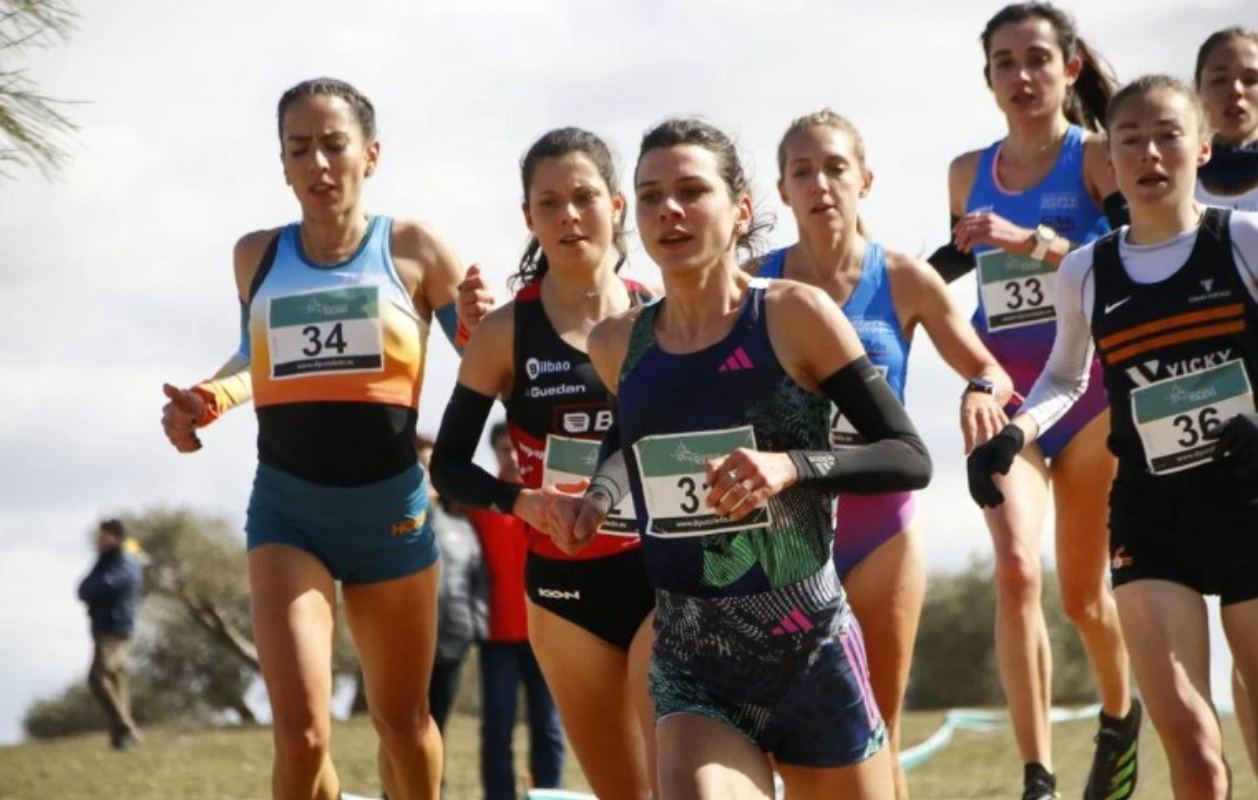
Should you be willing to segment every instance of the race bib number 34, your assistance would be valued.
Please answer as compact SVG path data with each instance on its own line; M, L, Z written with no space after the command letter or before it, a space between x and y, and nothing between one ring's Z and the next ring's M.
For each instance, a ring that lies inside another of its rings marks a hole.
M769 508L763 505L739 521L732 522L715 514L703 502L709 490L705 468L708 461L723 458L738 447L756 448L754 432L750 425L726 430L651 436L639 440L634 446L648 517L647 534L662 537L679 537L698 536L767 527L772 523Z
M272 379L282 379L314 374L380 371L383 367L382 329L377 286L359 286L271 298L268 312L268 337L270 349Z
M1250 380L1241 361L1231 361L1209 369L1163 380L1132 390L1131 397L1133 419L1142 442L1150 472L1159 475L1182 471L1210 461L1215 453L1214 437L1223 424L1238 414L1253 414L1255 407Z
M998 250L993 250L978 255L978 276L981 300L989 332L1038 324L1055 319L1054 294L1055 270L1050 264L1021 255Z
M590 477L595 473L600 445L598 441L548 435L544 459L543 486L577 483ZM635 510L632 495L628 494L610 511L599 533L636 538L638 534Z

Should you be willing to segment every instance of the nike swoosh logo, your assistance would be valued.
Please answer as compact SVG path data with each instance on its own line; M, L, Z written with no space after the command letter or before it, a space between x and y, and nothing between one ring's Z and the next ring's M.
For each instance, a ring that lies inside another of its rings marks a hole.
M1128 296L1113 303L1107 303L1104 307L1104 313L1108 314L1115 310L1130 300L1133 296Z

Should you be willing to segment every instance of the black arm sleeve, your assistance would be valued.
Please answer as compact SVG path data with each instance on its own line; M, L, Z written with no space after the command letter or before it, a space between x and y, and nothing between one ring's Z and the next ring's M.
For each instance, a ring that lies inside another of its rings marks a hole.
M1103 198L1102 208L1111 228L1116 229L1124 225L1130 224L1130 217L1128 204L1124 196L1120 192L1116 191Z
M832 492L876 493L924 488L930 481L932 467L929 455L904 408L886 382L866 357L862 356L821 382L820 386L869 443L839 451L788 451L798 471L798 484L819 486Z
M465 505L511 514L521 487L497 478L476 464L473 458L494 400L460 384L455 387L445 411L431 458L430 471L434 487L444 496Z
M940 247L928 257L927 261L932 265L946 282L952 282L976 268L976 261L972 252L968 253L963 252L950 240L948 243ZM958 216L950 215L950 231L954 228L959 220Z
M591 480L586 494L597 493L605 495L610 501L609 508L614 508L630 491L627 460L621 447L617 408L616 410L614 397L611 402L614 422L605 433L601 443L598 458L599 464Z

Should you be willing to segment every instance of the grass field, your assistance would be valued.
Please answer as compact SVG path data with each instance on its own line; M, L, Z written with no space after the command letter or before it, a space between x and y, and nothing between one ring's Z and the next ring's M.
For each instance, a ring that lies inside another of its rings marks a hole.
M7 800L167 800L177 798L236 799L268 797L270 741L268 729L256 727L206 730L148 729L144 743L133 751L119 755L108 750L103 734L0 748L0 798ZM1008 730L980 733L960 731L947 748L909 775L911 794L922 800L946 800L950 798L1018 798L1021 771ZM379 792L375 776L375 740L369 723L363 718L335 724L333 751L346 791L369 795ZM477 719L460 713L452 717L448 731L447 797L453 800L479 798L477 768ZM1063 798L1078 798L1091 753L1092 722L1073 722L1054 726L1056 757ZM1152 728L1146 725L1142 738L1141 776L1137 797L1147 800L1170 798L1166 762ZM1236 776L1235 799L1258 797L1258 784L1244 759L1234 719L1224 719L1226 745ZM942 721L941 713L915 713L906 720L906 745L925 739ZM585 788L579 768L570 758L567 767L567 788ZM516 763L523 765L523 728L517 731Z

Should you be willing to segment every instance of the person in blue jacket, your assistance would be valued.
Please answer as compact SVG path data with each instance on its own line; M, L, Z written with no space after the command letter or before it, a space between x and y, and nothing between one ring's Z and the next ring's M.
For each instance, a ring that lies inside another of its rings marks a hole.
M109 718L111 746L116 750L126 750L139 742L138 730L131 715L129 690L125 667L128 645L133 631L141 584L141 566L138 559L125 548L126 532L121 522L113 518L100 522L96 542L99 555L95 564L79 586L78 596L87 605L94 645L93 658L89 674L89 687Z

